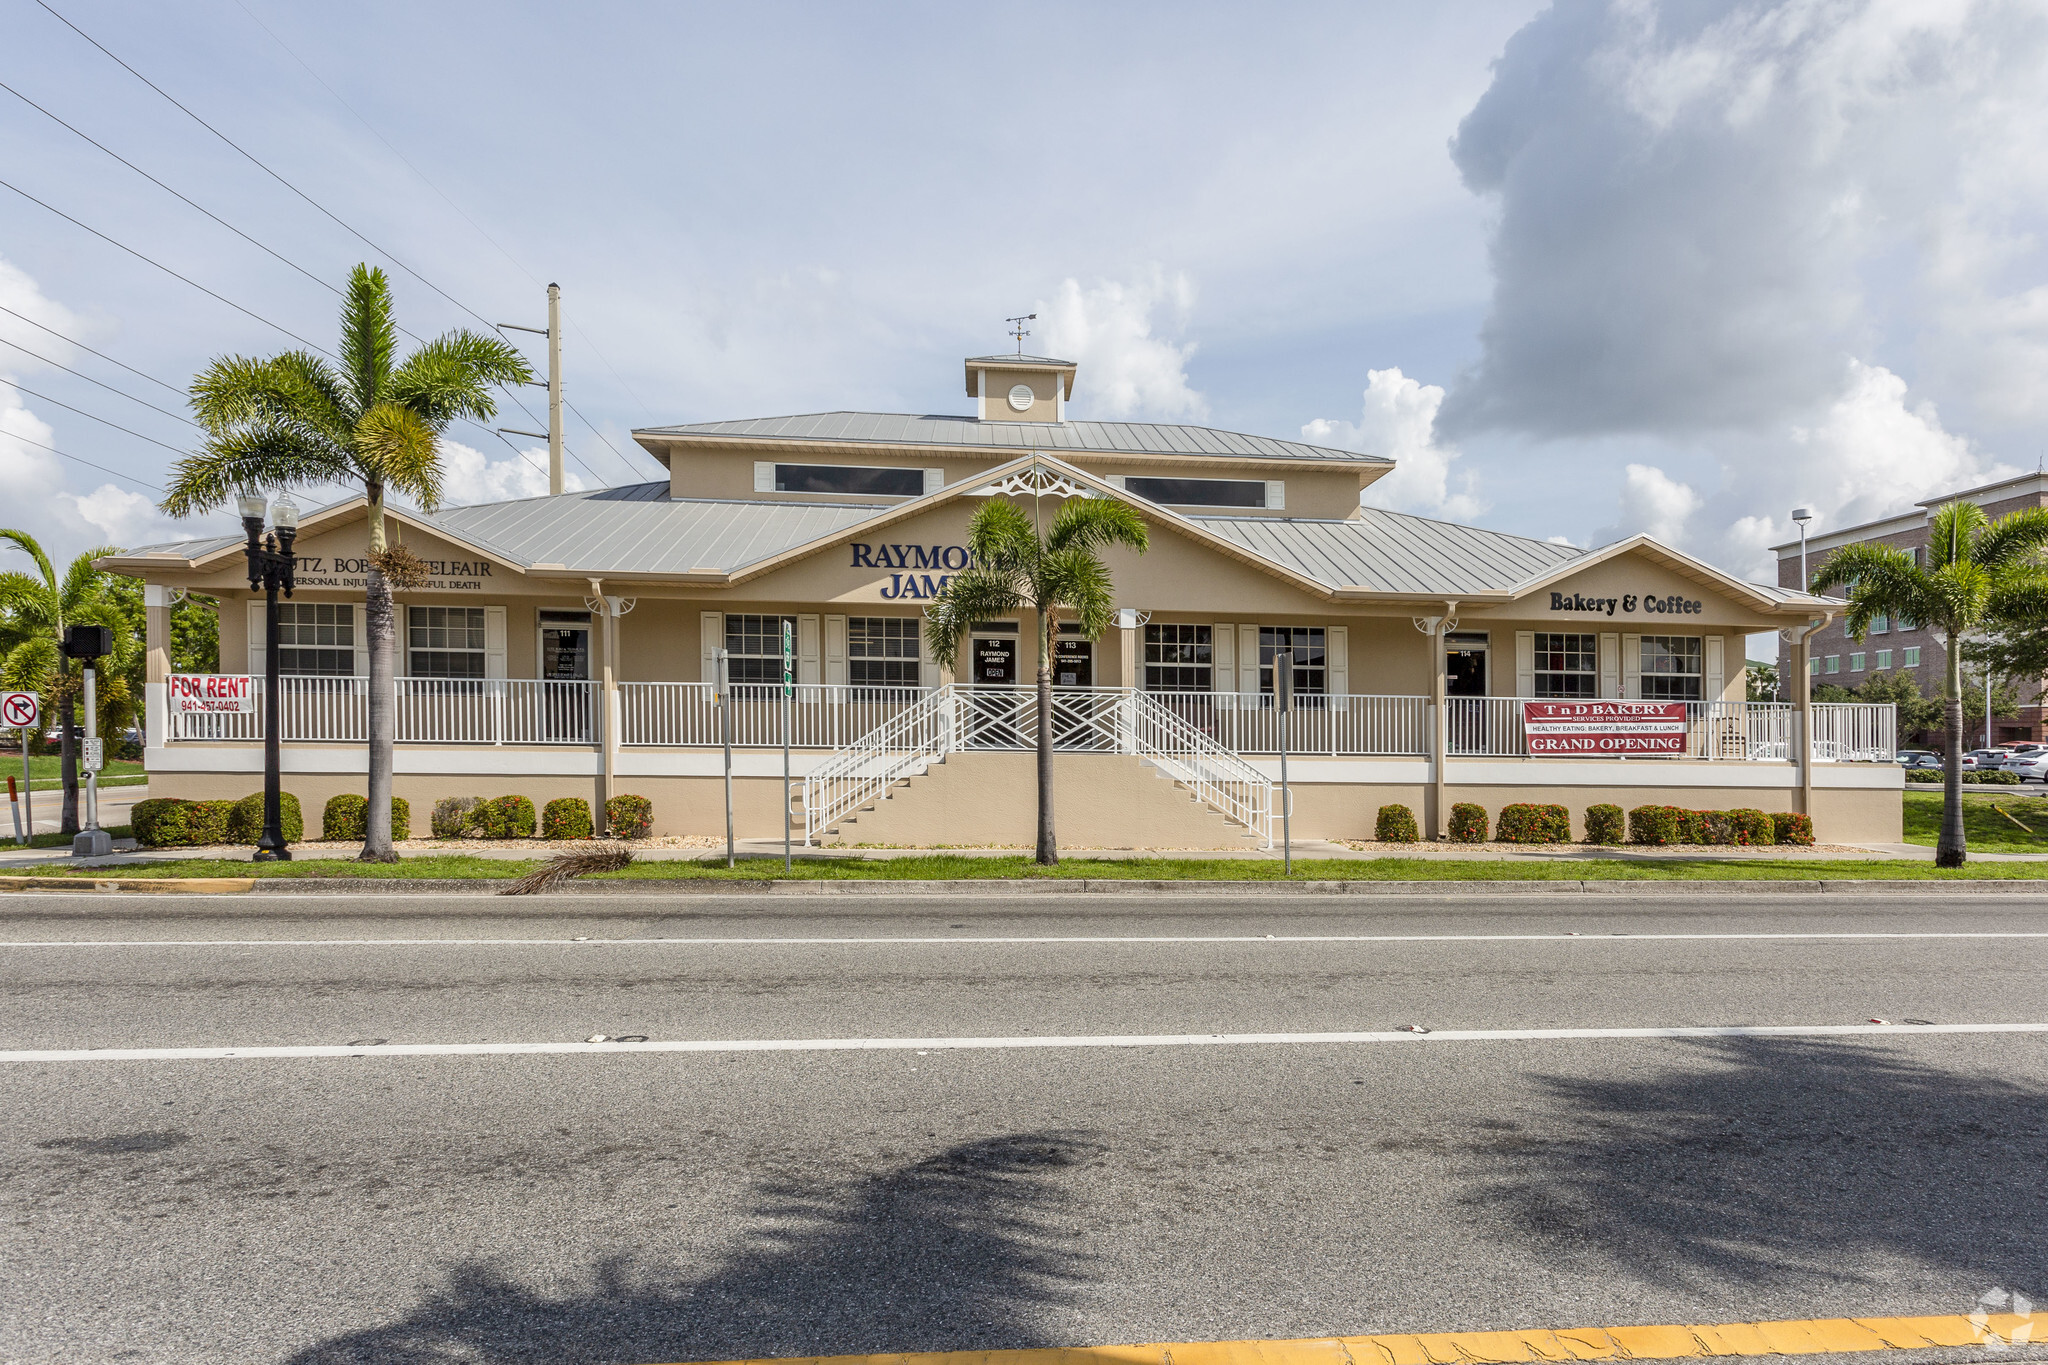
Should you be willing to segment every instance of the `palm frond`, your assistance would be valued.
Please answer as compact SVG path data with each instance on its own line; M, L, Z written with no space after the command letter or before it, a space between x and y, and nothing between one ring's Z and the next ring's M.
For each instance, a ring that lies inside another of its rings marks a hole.
M1037 531L1032 519L1015 505L1001 498L990 498L970 519L967 535L968 547L978 563L994 569L1013 571L1025 569L1036 560L1041 548Z
M1034 594L1042 606L1059 606L1079 624L1083 637L1093 640L1108 629L1114 617L1114 586L1111 571L1088 546L1073 544L1047 551L1033 580Z
M355 430L354 446L360 462L387 488L407 495L422 511L431 512L438 507L442 491L437 430L423 416L392 399L369 408Z
M462 416L483 422L496 415L496 402L490 390L494 385L529 382L535 376L531 366L517 349L501 339L459 329L435 339L415 350L391 376L386 397L411 409L438 427Z
M27 531L15 529L0 529L0 540L13 545L31 557L40 572L44 583L50 591L54 592L57 584L57 577L53 565L35 537Z
M1072 546L1093 553L1117 544L1142 554L1148 549L1148 526L1136 510L1127 503L1107 498L1076 498L1068 501L1058 514L1046 539L1047 550L1056 552Z
M2048 508L2037 507L2019 510L2001 517L1987 526L1977 538L1974 556L1979 563L1994 569L2021 565L2036 559L2048 545Z
M59 595L67 619L84 619L79 616L80 610L104 594L109 576L94 567L93 561L98 558L119 553L118 547L102 546L76 557L67 568Z
M249 425L278 422L307 427L339 442L353 425L355 409L344 382L324 360L305 351L284 352L263 361L235 355L215 360L196 378L190 390L192 408L203 426L217 434Z
M20 571L0 572L0 609L12 615L23 625L37 631L53 631L61 615L59 600L55 589L34 576Z
M396 329L387 277L381 269L359 264L351 273L343 304L340 360L358 411L365 412L385 397L396 348Z
M173 518L195 515L222 505L241 493L280 489L295 485L355 482L362 474L349 452L302 429L282 424L264 424L235 430L210 438L200 450L175 464L171 485L159 507Z
M1929 518L1928 527L1927 568L1934 570L1974 557L1977 538L1987 527L1989 518L1977 503L1959 500L1941 505Z
M924 630L927 647L935 661L948 669L956 665L960 646L974 626L1009 616L1029 605L1020 573L979 564L953 576L945 588L927 609Z

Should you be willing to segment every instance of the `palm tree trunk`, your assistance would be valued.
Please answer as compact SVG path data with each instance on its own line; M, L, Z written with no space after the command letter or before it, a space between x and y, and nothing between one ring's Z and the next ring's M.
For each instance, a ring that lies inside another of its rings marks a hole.
M1945 631L1947 650L1947 684L1944 710L1946 725L1943 786L1944 798L1943 818L1935 858L1938 867L1960 868L1966 861L1966 840L1961 803L1960 783L1963 717L1959 641L1954 633Z
M1036 677L1037 747L1036 755L1038 811L1036 863L1052 867L1059 862L1054 824L1053 773L1053 732L1051 684L1052 618L1049 613L1039 612L1040 636Z
M392 845L391 811L393 786L395 614L389 583L373 563L368 572L366 594L366 623L368 647L368 771L365 845L358 859L362 861L387 863L398 861Z

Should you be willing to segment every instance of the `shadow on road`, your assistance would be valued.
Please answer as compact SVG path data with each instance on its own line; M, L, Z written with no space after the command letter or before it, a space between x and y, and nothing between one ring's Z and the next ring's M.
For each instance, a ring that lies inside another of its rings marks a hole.
M1513 1219L1540 1255L1625 1263L1633 1275L1675 1286L1765 1282L1802 1272L1849 1282L1882 1277L1914 1263L1974 1291L1996 1285L2048 1286L2048 1242L2038 1231L2048 1220L2048 1094L2035 1084L1918 1061L1879 1046L1797 1040L1745 1039L1711 1044L1681 1067L1604 1077L1545 1078L1568 1129L1563 1137L1523 1149L1516 1179L1492 1186L1480 1201Z
M562 1298L542 1297L481 1263L455 1267L449 1285L402 1321L337 1337L292 1357L293 1365L423 1365L427 1362L646 1362L1040 1344L1033 1306L1059 1302L1084 1270L1080 1253L1047 1245L1044 1215L1061 1200L1059 1174L1091 1153L1088 1143L1071 1135L1037 1132L959 1144L922 1161L832 1189L788 1183L768 1188L755 1216L770 1229L716 1271L691 1280L622 1256L597 1265L589 1291Z

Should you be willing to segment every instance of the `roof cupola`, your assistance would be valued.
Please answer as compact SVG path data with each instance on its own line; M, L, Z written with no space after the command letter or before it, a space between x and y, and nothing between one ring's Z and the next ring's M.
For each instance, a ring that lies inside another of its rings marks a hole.
M1064 423L1066 402L1071 396L1077 362L1022 354L1000 355L969 357L965 362L966 392L977 401L976 418L988 422Z

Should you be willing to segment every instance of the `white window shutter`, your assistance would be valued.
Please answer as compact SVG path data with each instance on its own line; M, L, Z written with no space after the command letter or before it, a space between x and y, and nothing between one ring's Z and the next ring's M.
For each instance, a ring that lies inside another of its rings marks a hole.
M773 462L756 461L753 466L754 472L754 491L771 493L776 491L775 466Z
M716 653L723 645L723 614L715 611L701 612L700 639L700 681L706 684L716 683L717 673Z
M816 684L820 682L820 616L813 614L799 614L796 623L796 681L800 684Z
M922 470L923 478L923 494L929 495L942 490L944 486L944 470L940 468L926 468Z
M848 680L847 658L848 620L845 615L827 615L822 618L823 634L823 683L829 686L845 686Z
M1704 661L1703 700L1713 702L1722 700L1726 682L1725 636L1712 635L1704 638Z
M1126 482L1127 476L1118 474L1104 476L1104 482L1118 489L1126 489Z
M1284 481L1265 481L1265 508L1270 509L1285 509L1284 488Z
M1640 699L1641 638L1640 634L1623 634L1621 638L1622 698Z
M1619 699L1623 695L1621 683L1621 638L1620 633L1601 633L1599 640L1599 696L1604 699Z
M922 686L935 689L941 686L941 670L931 651L929 642L920 628L918 632L918 653L920 661L920 681Z
M1259 638L1259 628L1254 624L1241 624L1237 627L1238 635L1238 689L1240 693L1256 696L1259 692L1260 657Z
M1348 710L1349 682L1348 677L1348 627L1331 626L1326 628L1326 690L1332 697L1330 704L1334 710L1341 712Z
M1218 623L1211 626L1212 693L1221 694L1226 698L1234 697L1237 683L1235 660L1235 626L1227 623Z
M507 678L507 608L503 606L486 606L485 610L485 630L486 678L491 679Z
M1534 698L1534 668L1535 656L1533 631L1516 631L1515 636L1515 696L1522 698Z
M247 601L247 640L248 672L251 677L262 677L265 673L266 622L265 611L266 603L264 599L257 598Z

